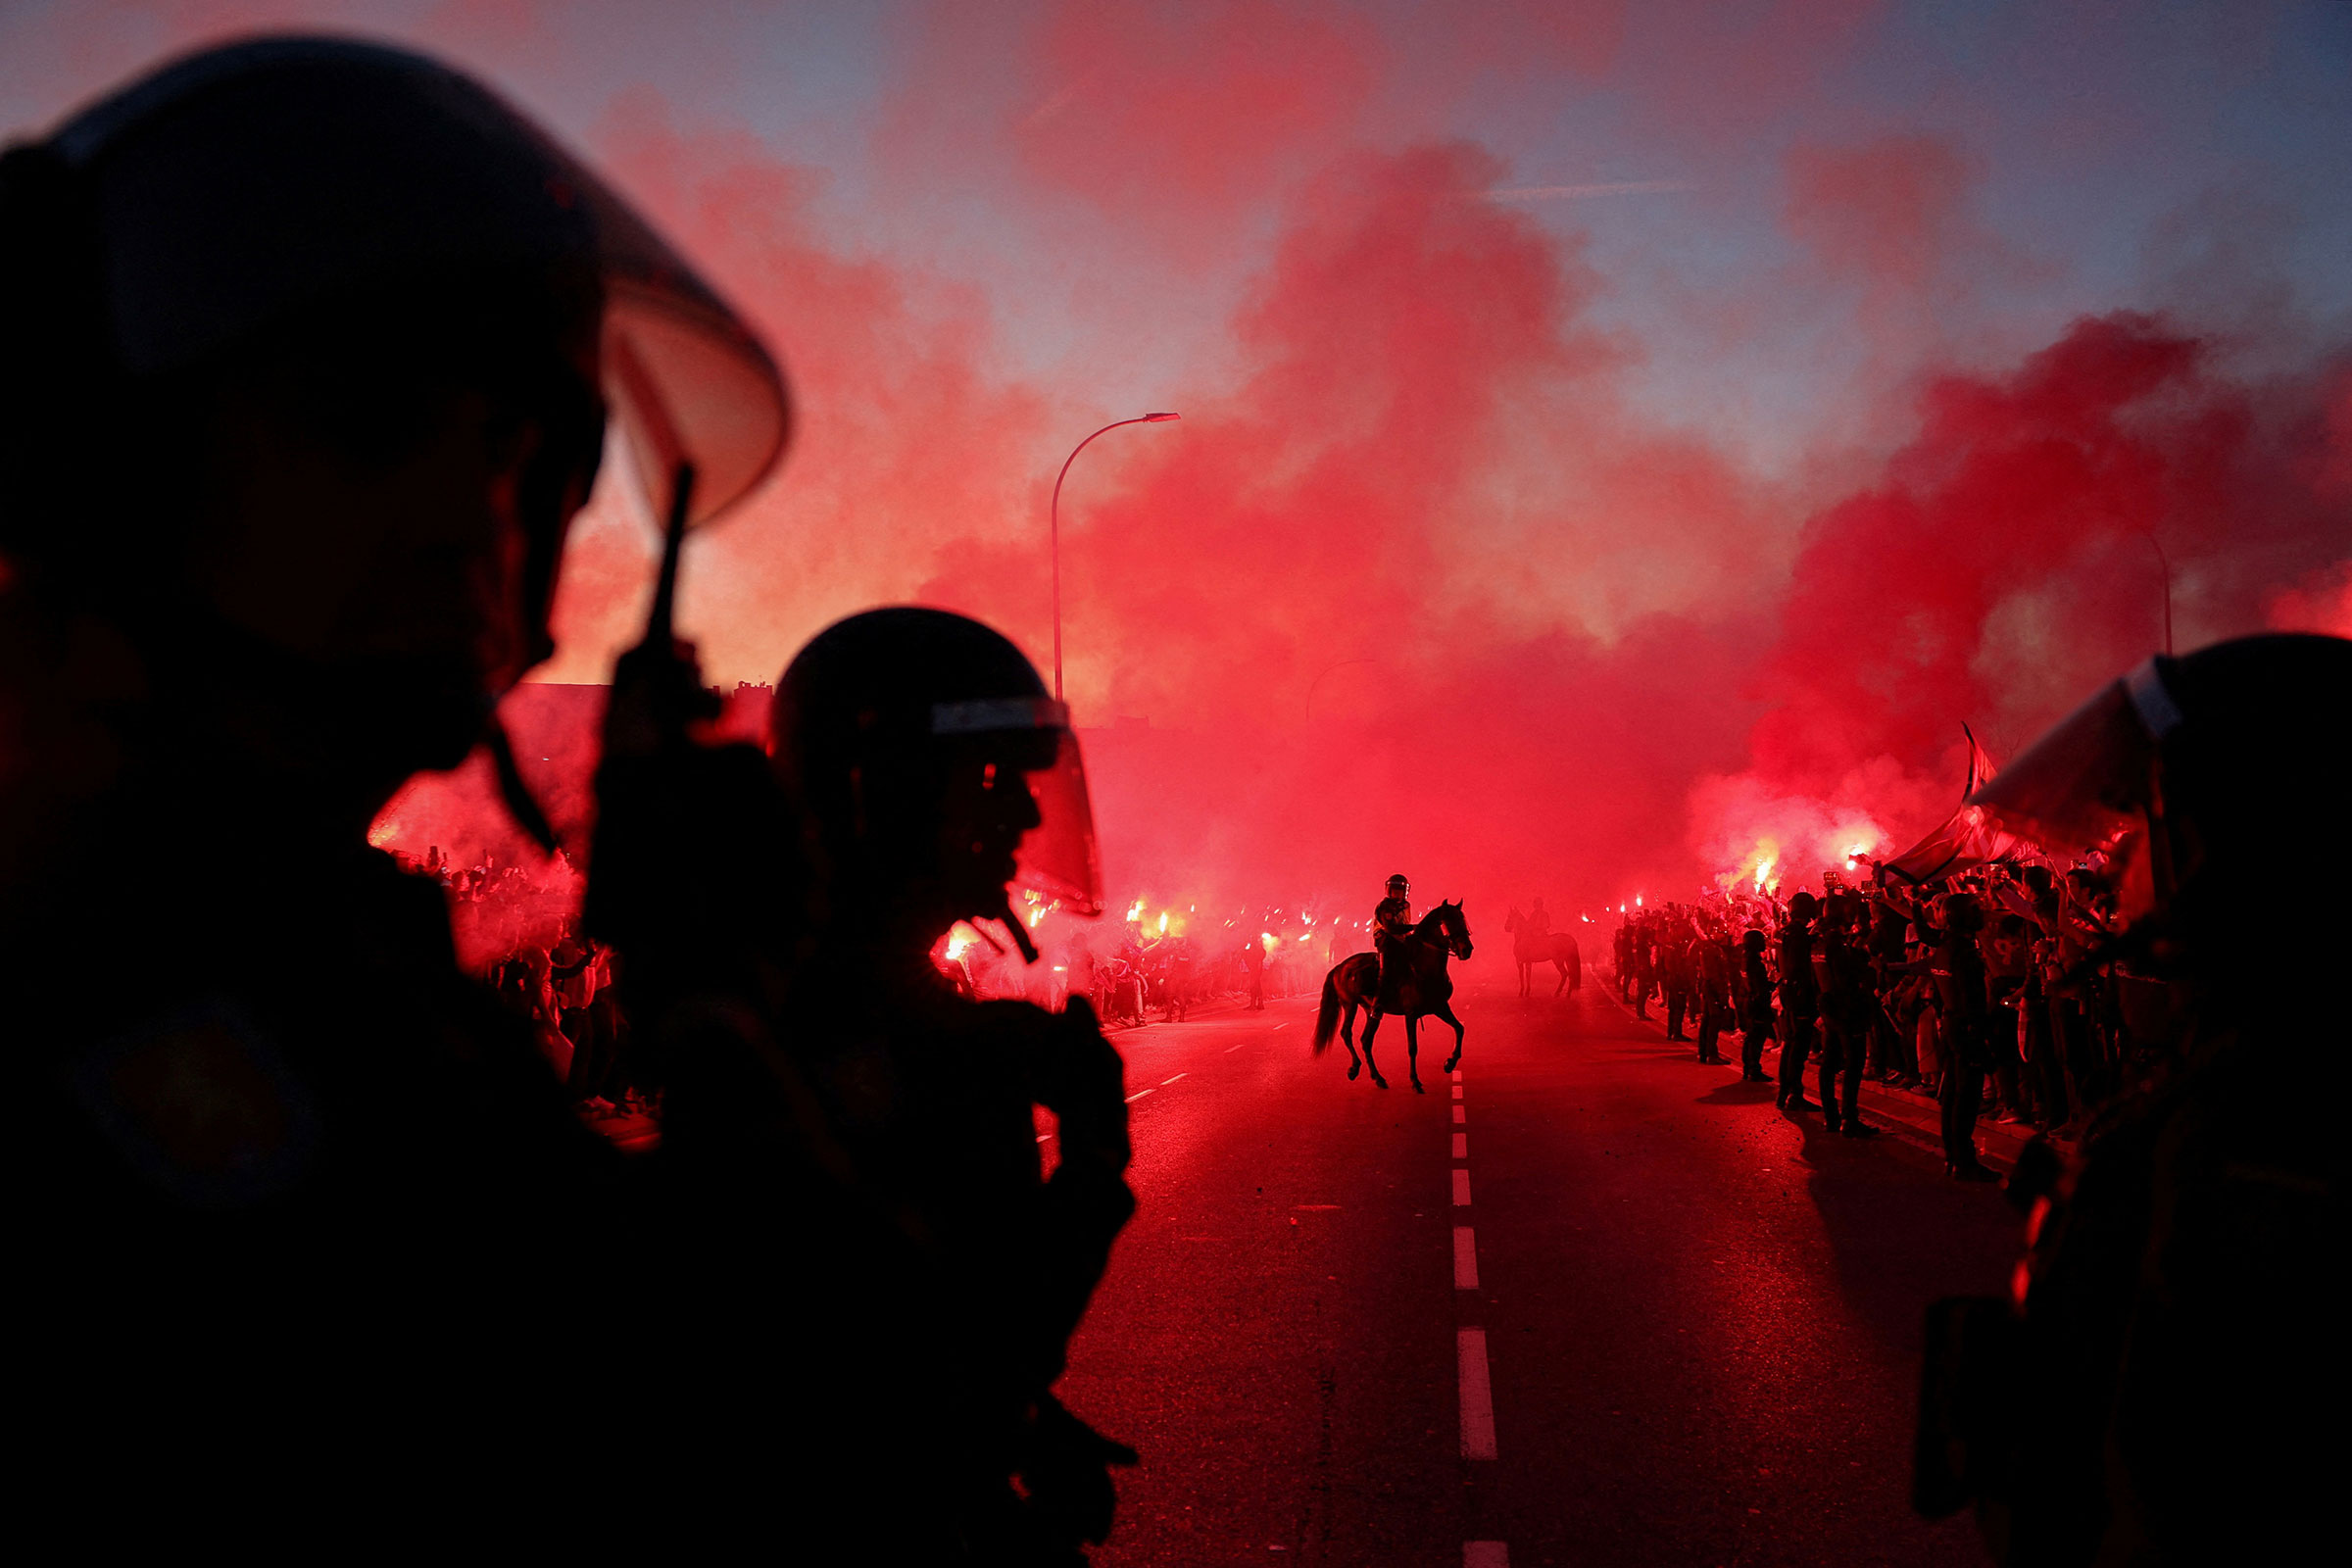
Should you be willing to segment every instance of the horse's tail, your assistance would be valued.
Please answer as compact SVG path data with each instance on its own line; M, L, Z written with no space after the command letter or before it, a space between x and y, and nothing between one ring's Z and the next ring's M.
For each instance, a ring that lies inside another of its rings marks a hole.
M1325 1053L1337 1032L1342 1006L1342 1000L1337 980L1340 966L1335 966L1327 975L1322 990L1312 1048L1313 1054L1319 1056Z

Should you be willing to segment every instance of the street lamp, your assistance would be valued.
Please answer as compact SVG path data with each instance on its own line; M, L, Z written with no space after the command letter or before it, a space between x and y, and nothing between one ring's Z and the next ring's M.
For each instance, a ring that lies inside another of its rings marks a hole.
M1058 552L1058 497L1069 467L1081 451L1097 437L1120 426L1145 422L1165 422L1177 420L1180 415L1172 412L1156 412L1136 417L1114 421L1095 431L1079 443L1062 466L1054 490L1051 514L1052 580L1054 667L1054 695L1056 702L1062 700L1062 646L1060 601L1060 571Z
M2140 530L2156 553L2163 580L2165 651L2170 658L2174 651L2172 586L2169 559L2153 529Z

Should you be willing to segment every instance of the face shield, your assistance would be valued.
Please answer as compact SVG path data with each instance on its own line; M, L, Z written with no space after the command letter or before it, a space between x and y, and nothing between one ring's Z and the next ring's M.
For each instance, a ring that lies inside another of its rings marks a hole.
M1066 706L1050 698L982 699L934 705L930 731L935 738L1000 739L1021 752L1020 763L1041 820L1024 834L1016 854L1016 870L1011 886L1060 903L1063 907L1090 918L1102 913L1100 863L1089 794L1077 737L1069 726Z
M2168 890L2169 868L2161 864L2161 834L2163 805L2157 781L2158 747L2181 722L2180 710L2164 681L2159 660L2154 658L2102 689L1969 797L1987 816L2058 856L2104 850L2123 889L2127 915L2142 912Z

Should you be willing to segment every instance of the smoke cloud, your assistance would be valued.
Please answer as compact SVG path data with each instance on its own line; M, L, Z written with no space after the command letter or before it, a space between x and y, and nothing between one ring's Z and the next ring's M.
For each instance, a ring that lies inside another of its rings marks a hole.
M1993 127L1956 113L1892 124L1878 109L1789 119L1829 94L1875 24L1867 5L1758 7L1727 31L1649 8L1483 7L1445 27L1417 9L1229 0L1215 5L924 6L891 14L854 179L628 62L640 39L523 8L468 5L414 17L416 39L585 101L588 148L751 316L784 359L805 416L796 451L769 488L690 546L680 614L715 685L766 681L825 622L871 604L919 600L980 614L1047 662L1047 495L1071 442L1106 419L1171 406L1183 421L1113 432L1080 459L1061 503L1066 680L1088 743L1113 903L1313 905L1359 916L1397 869L1426 897L1466 896L1481 934L1534 893L1572 914L1757 872L1807 880L1854 851L1894 852L1951 808L1967 766L1963 722L2003 759L2105 678L2164 644L2167 584L2177 647L2270 627L2352 630L2352 332L2287 310L2293 343L2062 280L2076 264L1987 215ZM565 564L551 681L597 682L641 624L654 545L610 495L582 518ZM1675 201L1699 224L1759 202L1772 239L1727 285L1684 256L1652 286L1601 212ZM1516 162L1497 149L1536 83L1654 150L1644 167ZM520 854L475 774L419 782L395 809L400 844ZM582 705L524 693L513 701L524 763L575 826L586 811ZM1800 331L1838 345L1838 372L1757 382L1779 461L1714 419L1724 388ZM1608 202L1495 200L1494 192L1641 188ZM732 81L719 21L680 29ZM1686 339L1636 305L1676 300ZM1720 348L1719 375L1673 369Z

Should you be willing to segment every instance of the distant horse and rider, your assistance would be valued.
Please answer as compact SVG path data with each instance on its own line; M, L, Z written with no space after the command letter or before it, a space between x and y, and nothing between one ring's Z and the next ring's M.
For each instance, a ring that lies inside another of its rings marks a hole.
M1532 975L1536 964L1551 962L1559 972L1554 997L1582 989L1581 955L1574 936L1567 933L1552 933L1541 899L1536 899L1532 911L1523 912L1514 905L1509 911L1504 930L1513 935L1520 998L1532 997Z
M1404 1018L1412 1088L1425 1092L1417 1070L1417 1026L1420 1018L1433 1015L1453 1027L1456 1047L1442 1070L1451 1071L1461 1060L1464 1028L1449 1006L1454 987L1446 968L1450 958L1469 959L1473 954L1470 935L1461 903L1441 903L1409 928L1394 930L1381 953L1357 953L1332 967L1324 982L1313 1043L1314 1054L1323 1054L1336 1032L1350 1052L1349 1080L1368 1067L1377 1088L1389 1087L1373 1056L1373 1041L1384 1013L1400 1013ZM1367 1013L1359 1057L1352 1027L1359 1008Z

